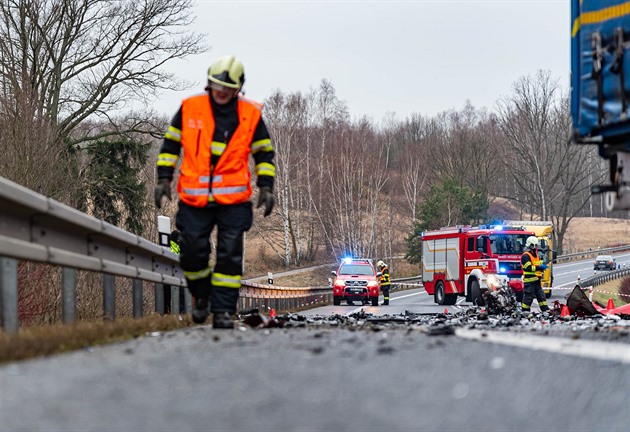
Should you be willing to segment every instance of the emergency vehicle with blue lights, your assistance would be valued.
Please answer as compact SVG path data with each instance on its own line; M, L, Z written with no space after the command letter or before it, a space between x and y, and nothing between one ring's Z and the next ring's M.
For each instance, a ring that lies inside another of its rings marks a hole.
M352 258L344 258L337 270L332 272L334 277L333 286L333 305L340 305L343 300L352 306L354 301L364 304L378 305L379 289L379 284L378 277L381 273L377 273L370 259Z
M427 293L434 296L435 303L442 305L454 305L459 296L464 296L467 301L480 306L484 305L483 292L489 289L497 289L502 286L509 286L514 292L518 300L522 300L523 290L521 259L527 237L535 235L522 227L495 225L482 225L478 226L462 226L446 227L438 230L426 231L421 234L422 246L422 282Z

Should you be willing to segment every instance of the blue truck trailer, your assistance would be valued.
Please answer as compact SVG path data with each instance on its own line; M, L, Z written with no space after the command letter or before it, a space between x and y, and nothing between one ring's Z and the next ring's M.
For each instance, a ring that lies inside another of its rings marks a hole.
M598 144L600 156L609 160L609 184L592 186L592 193L604 193L606 206L609 211L630 209L630 0L572 0L571 41L571 112L573 123L573 142L577 144Z

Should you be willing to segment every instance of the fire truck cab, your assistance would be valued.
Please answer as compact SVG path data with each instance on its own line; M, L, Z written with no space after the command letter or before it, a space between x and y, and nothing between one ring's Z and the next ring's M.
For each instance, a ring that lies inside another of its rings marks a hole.
M496 289L502 286L510 286L520 302L523 294L522 270L520 261L527 237L535 234L520 227L512 227L497 225L482 225L477 227L465 226L448 227L422 233L422 282L427 293L434 296L435 303L442 305L455 305L458 296L465 296L466 300L480 306L484 305L483 292L489 289Z

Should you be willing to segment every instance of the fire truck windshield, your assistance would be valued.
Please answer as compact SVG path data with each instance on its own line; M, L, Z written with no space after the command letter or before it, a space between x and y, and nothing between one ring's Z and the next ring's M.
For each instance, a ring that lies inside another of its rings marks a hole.
M524 246L528 235L522 234L493 234L489 236L491 244L491 249L493 254L522 254L524 250Z

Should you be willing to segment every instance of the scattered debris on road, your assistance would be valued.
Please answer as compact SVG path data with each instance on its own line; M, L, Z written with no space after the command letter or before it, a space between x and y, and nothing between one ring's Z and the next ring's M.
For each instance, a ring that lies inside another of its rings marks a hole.
M373 331L402 327L415 331L421 331L431 336L446 336L455 334L455 328L502 330L539 333L545 335L565 336L573 338L588 337L606 338L630 343L630 314L608 314L598 311L578 287L567 298L567 306L556 301L552 310L544 313L535 312L522 314L513 294L499 292L495 295L485 296L486 307L472 306L450 313L415 313L408 311L400 314L384 315L374 315L363 310L349 314L341 314L308 316L297 313L289 313L270 317L256 309L243 312L239 315L244 328L272 328L339 327L355 330L365 329Z

